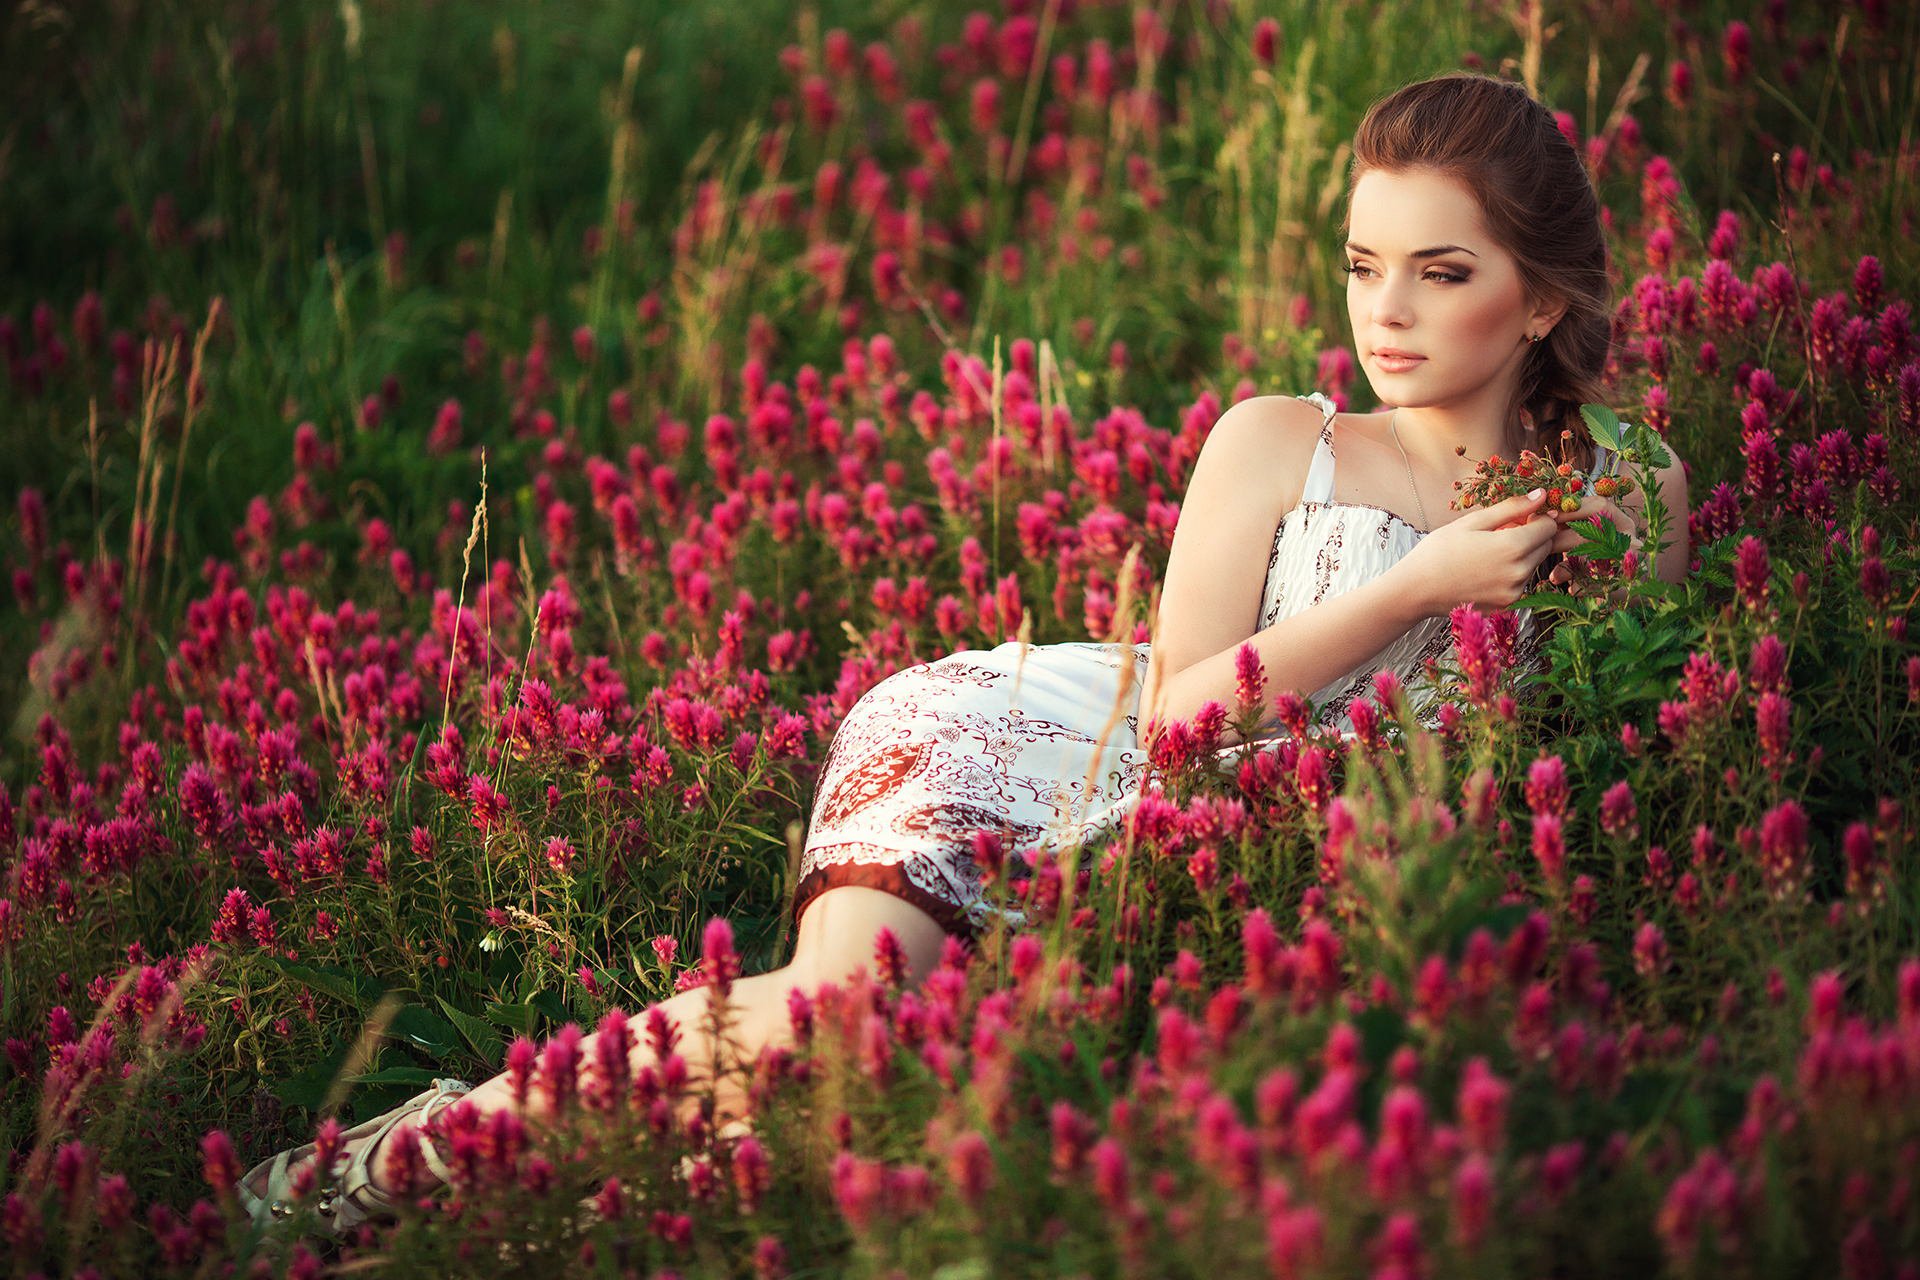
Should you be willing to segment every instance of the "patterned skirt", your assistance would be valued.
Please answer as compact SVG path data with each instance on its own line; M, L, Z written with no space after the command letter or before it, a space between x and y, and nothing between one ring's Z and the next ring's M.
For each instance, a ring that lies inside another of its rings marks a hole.
M816 896L834 886L861 885L893 893L929 913L949 932L970 940L1000 916L1017 928L1026 918L989 902L972 854L975 832L995 832L1009 857L1092 841L1117 828L1135 804L1147 754L1138 741L1138 711L1151 645L1070 642L1031 646L1009 641L987 650L965 650L890 674L865 693L838 727L823 765L800 866L793 911L796 921Z

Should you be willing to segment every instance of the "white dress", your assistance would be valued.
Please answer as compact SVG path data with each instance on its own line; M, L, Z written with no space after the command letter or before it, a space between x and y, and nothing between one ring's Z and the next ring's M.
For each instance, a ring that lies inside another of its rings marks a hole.
M1016 853L1092 841L1116 828L1136 802L1147 754L1138 741L1137 711L1150 657L1150 643L1064 642L1037 646L1008 641L988 650L970 649L897 671L868 689L838 726L822 768L795 891L794 918L828 887L862 885L894 893L933 915L948 931L971 939L1003 914L1017 927L1025 918L988 903L972 855L974 831L998 832L1014 875ZM1274 534L1258 618L1259 630L1369 581L1404 556L1425 533L1385 508L1333 501L1333 405L1324 395L1301 396L1321 409L1324 421L1299 503L1282 518ZM1347 708L1370 691L1374 673L1389 667L1399 675L1416 716L1433 726L1439 691L1428 674L1428 660L1446 658L1452 639L1447 617L1426 618L1377 654L1308 695L1316 723L1355 737ZM1514 648L1516 663L1524 667L1538 660L1538 638L1530 611L1520 610ZM1129 689L1120 693L1127 666L1134 668Z

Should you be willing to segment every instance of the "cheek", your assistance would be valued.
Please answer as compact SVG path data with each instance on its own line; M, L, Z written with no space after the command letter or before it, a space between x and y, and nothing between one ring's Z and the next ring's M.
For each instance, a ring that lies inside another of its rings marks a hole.
M1454 314L1454 327L1461 336L1478 344L1484 344L1516 327L1520 304L1518 298L1502 290L1484 289L1460 296Z

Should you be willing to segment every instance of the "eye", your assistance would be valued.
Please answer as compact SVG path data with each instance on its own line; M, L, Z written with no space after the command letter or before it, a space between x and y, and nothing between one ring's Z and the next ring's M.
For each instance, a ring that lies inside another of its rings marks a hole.
M1371 274L1371 269L1363 264L1356 264L1348 263L1342 265L1340 269L1350 275L1360 272ZM1361 276L1360 278L1367 278L1367 276Z
M1423 279L1432 279L1447 283L1456 283L1463 282L1468 278L1464 275L1434 270L1424 274Z

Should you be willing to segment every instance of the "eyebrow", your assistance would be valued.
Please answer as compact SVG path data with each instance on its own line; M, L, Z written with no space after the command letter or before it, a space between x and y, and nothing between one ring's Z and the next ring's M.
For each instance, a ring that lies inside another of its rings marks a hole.
M1477 257L1472 251L1456 245L1442 245L1414 251L1407 256L1414 259L1424 259L1436 257L1455 252L1465 253ZM1344 247L1354 252L1371 256L1377 256L1374 251L1349 241Z

